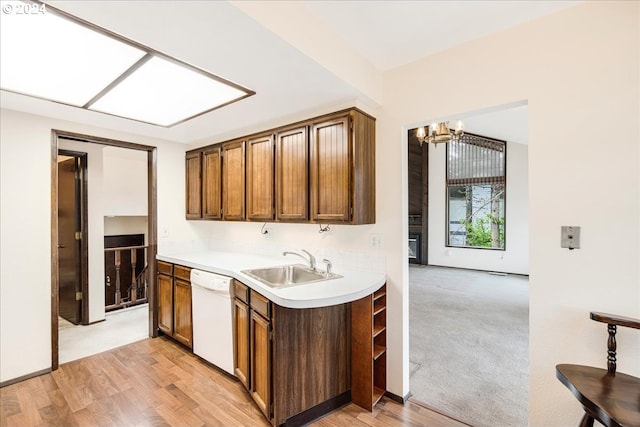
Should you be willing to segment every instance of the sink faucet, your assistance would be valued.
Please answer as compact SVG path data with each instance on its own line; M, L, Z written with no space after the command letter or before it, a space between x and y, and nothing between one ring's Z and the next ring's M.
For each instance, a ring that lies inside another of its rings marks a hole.
M309 252L307 250L301 249L301 251L308 255L308 259L303 255L297 252L287 251L283 252L283 256L290 255L295 255L302 258L303 259L307 262L308 262L310 269L314 270L315 272L316 261L314 256Z

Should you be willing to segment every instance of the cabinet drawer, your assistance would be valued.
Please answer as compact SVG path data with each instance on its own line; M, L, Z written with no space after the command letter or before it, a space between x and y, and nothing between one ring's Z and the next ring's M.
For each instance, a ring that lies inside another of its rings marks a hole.
M249 298L248 287L242 283L234 279L233 282L233 288L235 297L243 302L248 304Z
M162 261L157 261L157 272L161 274L169 275L169 276L173 275L173 264Z
M260 314L267 319L271 319L271 304L269 300L260 294L252 290L251 289L250 307L255 311Z
M184 279L182 280L190 281L190 275L191 269L187 267L184 267L179 265L175 265L174 268L174 276L177 278Z

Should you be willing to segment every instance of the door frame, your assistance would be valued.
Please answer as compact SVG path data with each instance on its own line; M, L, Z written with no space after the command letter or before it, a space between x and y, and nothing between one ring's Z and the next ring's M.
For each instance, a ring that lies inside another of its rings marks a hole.
M58 154L75 158L79 160L80 182L80 187L79 203L77 203L76 209L80 209L81 213L80 230L82 234L80 241L80 264L81 273L80 277L82 298L81 299L81 307L80 324L87 325L89 321L88 300L89 293L88 282L88 183L87 176L88 155L87 153L70 150L58 149ZM57 250L57 229L58 225L56 222L56 252ZM56 180L56 191L58 189ZM58 163L56 158L56 168Z
M59 351L58 320L59 303L58 296L59 284L58 280L59 268L58 258L59 254L57 246L58 242L58 194L57 190L58 174L58 153L59 139L62 138L85 143L91 143L122 148L138 150L147 152L148 222L148 272L150 279L150 284L148 288L149 314L149 337L157 337L157 310L156 283L154 279L156 275L156 266L154 261L157 253L157 147L76 133L62 130L52 129L51 150L51 349L51 370L57 370L59 366Z

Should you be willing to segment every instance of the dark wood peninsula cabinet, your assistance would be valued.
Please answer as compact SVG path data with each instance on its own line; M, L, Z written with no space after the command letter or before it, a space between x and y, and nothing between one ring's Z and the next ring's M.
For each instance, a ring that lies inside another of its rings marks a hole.
M266 417L274 426L290 423L294 425L304 424L319 416L348 402L350 398L350 358L349 348L350 330L350 304L343 304L327 307L304 309L292 309L279 306L240 282L234 280L234 313L236 337L235 342L235 373Z
M352 108L237 139L187 152L187 219L208 219L353 224L375 224L375 119L359 110ZM222 216L216 215L218 195L221 201ZM221 171L221 178L216 181L217 171Z

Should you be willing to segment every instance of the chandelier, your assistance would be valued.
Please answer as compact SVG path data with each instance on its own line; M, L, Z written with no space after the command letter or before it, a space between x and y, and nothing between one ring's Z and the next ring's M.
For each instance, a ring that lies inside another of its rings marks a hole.
M445 122L433 123L429 126L425 127L419 127L416 132L416 135L421 147L424 142L436 144L445 143L452 141L457 142L464 133L462 120L457 120L456 127L453 131L449 129L449 122Z

